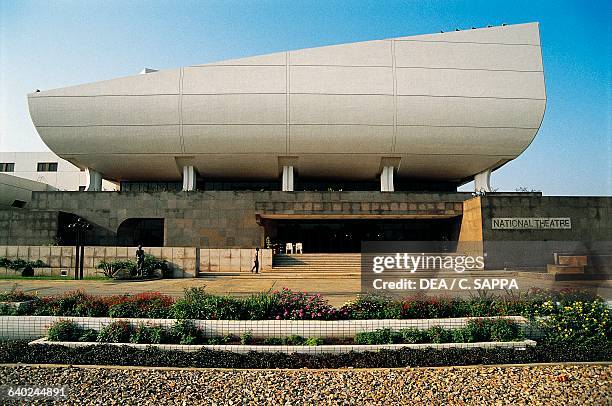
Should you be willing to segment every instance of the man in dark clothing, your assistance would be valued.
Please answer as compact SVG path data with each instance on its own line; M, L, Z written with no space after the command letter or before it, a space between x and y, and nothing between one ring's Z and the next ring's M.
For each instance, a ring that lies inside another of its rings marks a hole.
M258 258L259 252L259 248L256 248L256 252L255 255L253 268L251 270L252 273L258 274L259 268L259 256Z

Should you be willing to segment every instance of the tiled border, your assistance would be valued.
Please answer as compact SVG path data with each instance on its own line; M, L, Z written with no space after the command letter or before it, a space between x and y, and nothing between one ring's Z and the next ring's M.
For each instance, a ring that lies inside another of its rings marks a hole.
M276 346L266 345L192 345L113 343L83 342L52 342L44 338L31 341L29 345L39 344L46 345L58 345L73 348L95 345L101 345L126 346L141 349L153 347L163 350L177 350L191 352L202 350L227 351L243 354L251 352L280 353L290 354L294 353L311 354L359 352L386 350L398 350L403 348L418 349L425 349L429 348L438 349L463 348L509 348L523 350L530 346L535 346L536 342L532 340L527 340L512 342L480 342L476 343L414 344L356 345L331 345L309 346L290 346L280 345Z
M321 321L315 320L194 320L194 324L202 329L206 337L224 336L228 334L238 335L250 331L255 338L282 337L297 335L305 337L340 338L353 338L357 332L365 332L385 328L396 330L407 328L427 329L433 326L439 326L450 329L463 327L471 318L442 318L438 319L386 319ZM98 330L102 327L114 321L125 320L136 326L140 323L170 327L175 323L175 319L141 319L131 318L121 319L109 318L45 316L0 316L0 339L35 339L46 335L48 327L58 320L71 320L86 328ZM516 321L524 326L527 337L539 337L538 332L525 318L518 316L501 316Z

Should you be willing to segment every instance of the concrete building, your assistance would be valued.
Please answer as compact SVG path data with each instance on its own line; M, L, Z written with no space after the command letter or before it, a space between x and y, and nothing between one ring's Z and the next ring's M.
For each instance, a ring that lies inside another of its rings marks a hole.
M546 96L538 24L533 23L364 42L285 52L163 71L145 70L140 75L28 94L31 117L43 141L58 155L88 173L87 193L38 191L24 207L0 210L0 244L44 244L54 240L69 246L74 240L66 225L81 216L95 226L87 236L88 245L194 247L198 249L243 249L302 241L305 252L359 252L362 241L425 241L476 242L483 251L495 241L560 241L572 243L543 247L534 266L541 266L558 251L603 252L600 242L612 235L612 199L605 197L582 198L544 197L539 193L488 193L490 173L521 154L534 139L544 115ZM511 254L490 258L494 268L520 264ZM457 192L457 186L473 180L479 196ZM100 192L103 178L120 184L119 192Z
M475 178L478 189L488 190L489 173L518 156L532 141L543 118L546 100L538 24L533 23L365 42L292 51L162 71L145 70L144 74L28 94L31 117L43 141L58 155L91 173L90 190L99 190L101 178L124 183L123 190L134 190L129 183L137 182L136 191L153 183L156 191L162 181L172 189L193 190L238 189L252 183L252 189L305 190L333 188L390 191L434 188L455 191L457 186Z

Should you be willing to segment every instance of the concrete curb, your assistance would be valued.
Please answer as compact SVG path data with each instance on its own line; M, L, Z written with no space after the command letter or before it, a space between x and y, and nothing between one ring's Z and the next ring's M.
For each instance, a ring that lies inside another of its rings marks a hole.
M182 371L246 371L291 372L304 371L316 373L321 372L341 372L392 371L430 370L453 369L499 368L534 368L551 366L568 367L574 366L578 367L599 366L604 366L612 368L612 362L599 361L601 362L570 362L548 363L503 364L482 364L453 366L415 367L379 368L356 368L350 367L317 369L303 368L290 369L284 368L264 368L260 369L246 368L208 368L186 367L148 366L119 365L63 364L33 364L11 363L0 363L0 368L44 368L48 369L61 368L98 369L121 370L139 370Z

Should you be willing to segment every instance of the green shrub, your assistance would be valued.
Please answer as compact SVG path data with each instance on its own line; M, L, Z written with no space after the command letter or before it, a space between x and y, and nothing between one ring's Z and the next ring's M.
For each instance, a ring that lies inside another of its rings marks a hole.
M284 342L285 345L303 345L306 340L304 337L297 335L291 335L287 337L285 337Z
M253 335L251 330L243 332L240 336L240 343L243 345L251 344L253 341Z
M75 322L67 320L61 320L54 323L48 328L47 333L47 337L49 341L79 341L79 339L83 333L83 329L80 325Z
M131 342L129 341L133 331L133 327L128 321L118 320L120 321L115 321L105 326L98 331L97 341L100 342L123 343Z
M10 291L0 292L0 302L20 302L32 300L38 299L36 295L28 294L20 290L13 289Z
M231 334L227 334L221 337L213 337L206 339L206 343L210 345L219 345L231 343L231 342L236 341L236 337Z
M157 292L146 292L135 295L122 297L109 307L108 316L115 318L169 318L171 313L171 308L175 300L169 296L161 294Z
M354 340L355 344L394 344L402 342L402 334L399 332L386 328L387 329L381 329L369 332L359 332L355 334Z
M464 327L452 330L453 342L465 342L469 343L494 341L496 342L519 341L524 339L524 333L520 324L513 320L501 318L496 318L492 319L472 319L468 321Z
M22 276L33 276L33 268L39 268L48 266L40 259L34 261L30 261L18 258L12 260L8 258L4 257L0 257L0 267L7 268L17 271L19 270L26 270L27 275L24 275L24 272L22 271Z
M201 330L190 320L177 320L172 327L170 333L175 341L182 345L199 344L203 342L203 335Z
M470 319L464 327L453 330L454 342L467 342L469 343L490 341L491 334L490 323L487 319Z
M168 334L165 328L161 326L152 326L148 328L148 338L151 344L159 344L167 342L168 338Z
M96 342L98 333L96 330L90 329L84 329L81 335L78 340L78 341L85 342Z
M104 260L99 262L96 267L97 269L101 269L104 275L109 278L115 278L119 271L123 270L127 271L130 275L134 275L136 272L136 262L131 260L117 260L108 261Z
M144 323L140 323L132 332L130 336L130 342L134 343L147 344L159 344L163 343L168 342L168 333L164 327L157 325L149 325Z
M261 294L252 295L243 299L242 302L242 310L240 319L257 320L268 319L279 313L279 305L278 296L267 293L259 293Z
M266 345L283 345L284 343L284 342L283 338L275 337L268 337L263 340L263 344Z
M32 309L32 314L37 315L69 316L78 317L100 317L108 315L108 306L105 298L98 297L89 295L79 291L73 291L54 297L46 297L36 302Z
M440 326L433 326L426 330L426 333L431 343L436 343L436 344L453 342L453 336L451 330L446 329Z
M163 278L171 277L170 270L167 261L158 259L151 254L146 253L144 256L144 259L142 267L142 272L144 276L153 276L155 270L160 270Z
M487 321L490 325L490 340L502 342L507 341L519 341L524 339L524 332L520 324L510 319L497 318Z
M241 310L241 304L240 300L229 296L219 296L208 294L201 288L191 288L186 290L183 298L176 301L172 308L171 313L174 318L181 319L196 319L213 320L217 319L230 320L235 320L240 318Z
M461 317L465 311L462 307L463 302L459 299L435 298L413 297L402 300L401 305L401 312L398 318L407 319L421 319L434 318L457 317Z
M366 295L361 295L354 301L346 303L340 310L341 313L352 319L395 319L400 318L402 311L402 304L398 301L386 296L370 294Z
M425 343L429 341L429 337L426 331L421 329L410 328L399 330L402 337L402 342L410 344L416 344Z
M133 343L143 344L144 343L150 343L149 336L149 327L143 323L139 323L133 330L130 336L130 342Z
M324 339L320 337L310 337L305 340L304 345L310 346L314 346L323 345L324 343Z

